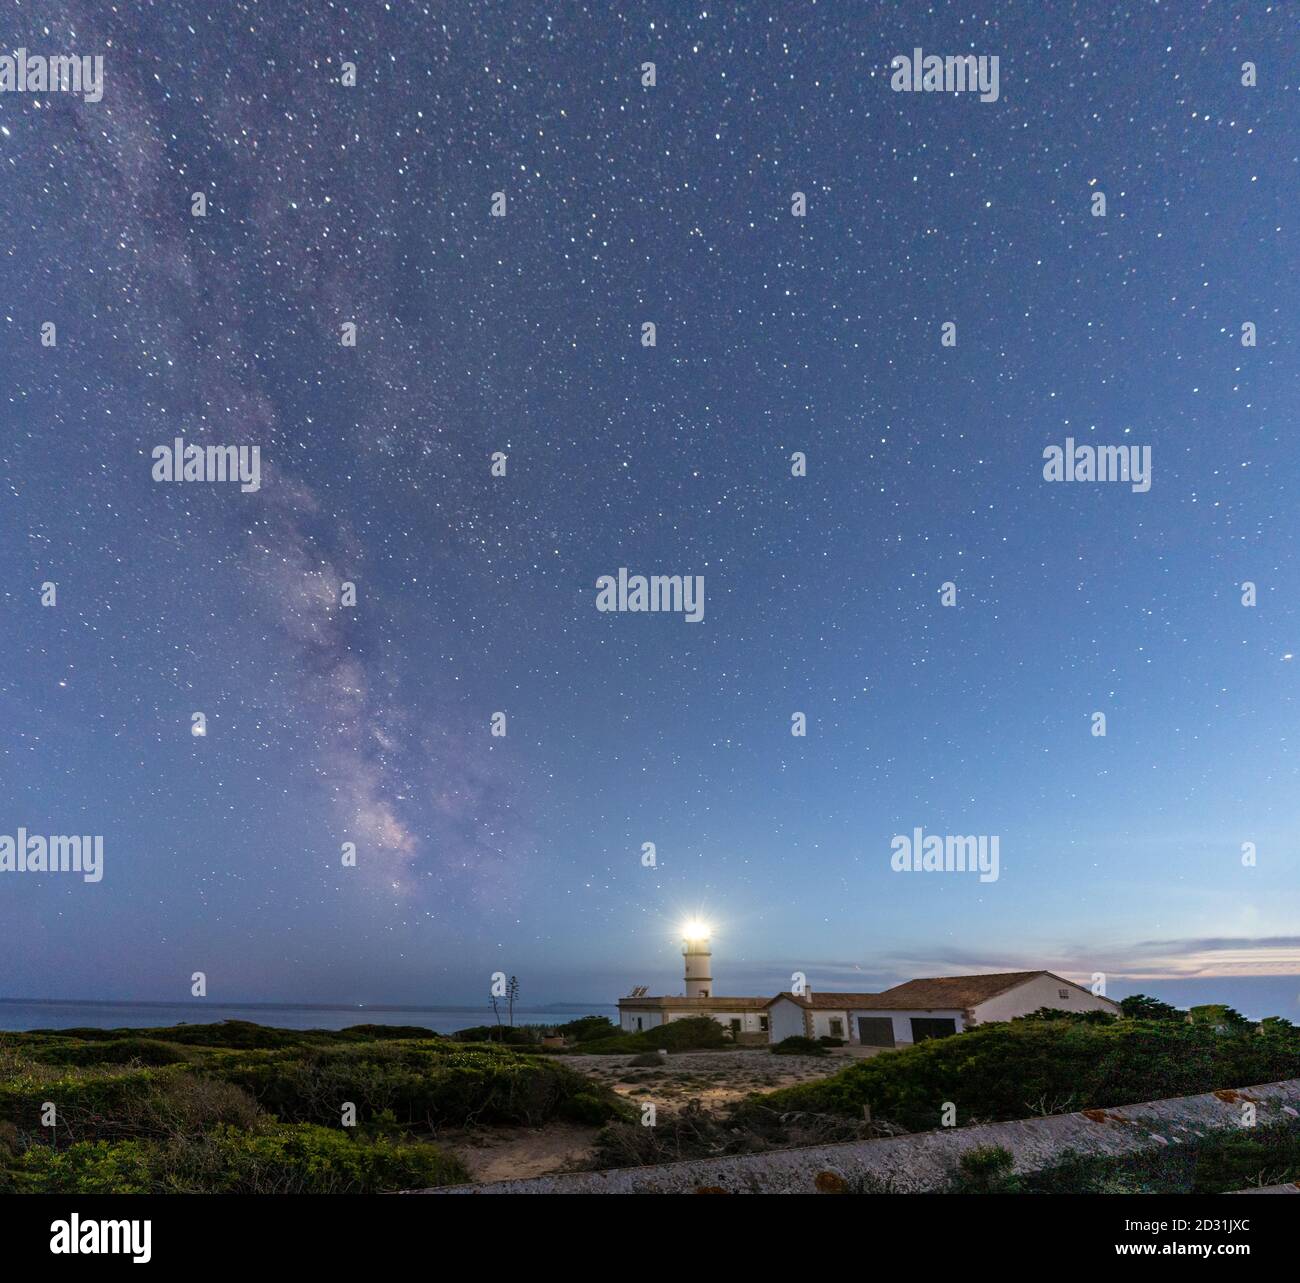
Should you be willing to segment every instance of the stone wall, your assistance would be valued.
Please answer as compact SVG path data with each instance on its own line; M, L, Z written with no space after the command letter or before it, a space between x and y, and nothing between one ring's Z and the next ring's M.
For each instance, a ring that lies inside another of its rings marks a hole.
M862 1176L876 1179L906 1193L943 1188L964 1151L980 1146L1000 1145L1013 1154L1017 1172L1033 1172L1056 1165L1069 1150L1080 1156L1114 1156L1186 1143L1215 1132L1241 1127L1247 1104L1254 1106L1256 1125L1285 1124L1300 1126L1300 1079L1121 1107L877 1139L643 1167L558 1175L413 1192L442 1194L541 1193L789 1193L841 1192Z

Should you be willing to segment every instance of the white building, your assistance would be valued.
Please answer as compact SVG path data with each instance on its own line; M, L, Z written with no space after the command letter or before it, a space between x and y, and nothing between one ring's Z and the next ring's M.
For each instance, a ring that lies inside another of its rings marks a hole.
M715 996L712 989L711 956L707 928L693 923L682 946L685 960L684 995L648 997L643 985L618 1002L621 1030L634 1034L688 1016L709 1016L724 1026L738 1043L774 1043L791 1036L836 1038L853 1045L896 1047L962 1032L985 1023L1012 1019L1045 1007L1068 1011L1104 1011L1118 1016L1119 1005L1049 971L1027 971L911 980L880 993L784 992L773 998Z
M760 997L735 997L715 996L712 991L711 954L707 929L700 924L691 924L687 930L682 950L685 962L684 995L656 997L646 996L644 987L635 988L630 995L619 1000L620 1028L627 1033L641 1032L685 1017L709 1016L724 1026L738 1043L767 1043L769 1027L768 999Z
M782 993L768 1002L770 1036L773 1043L792 1035L839 1038L850 1044L895 1047L962 1032L982 1024L1013 1019L1045 1007L1069 1011L1104 1011L1118 1016L1119 1005L1049 971L1026 971L911 980L880 993Z

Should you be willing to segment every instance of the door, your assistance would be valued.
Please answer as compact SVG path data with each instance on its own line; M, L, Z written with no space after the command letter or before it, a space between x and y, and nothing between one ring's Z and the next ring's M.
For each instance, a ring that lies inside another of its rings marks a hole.
M887 1017L881 1018L858 1017L859 1040L863 1046L895 1047L895 1042L892 1018Z
M928 1039L951 1036L956 1033L955 1018L911 1018L911 1025L914 1043L918 1043Z

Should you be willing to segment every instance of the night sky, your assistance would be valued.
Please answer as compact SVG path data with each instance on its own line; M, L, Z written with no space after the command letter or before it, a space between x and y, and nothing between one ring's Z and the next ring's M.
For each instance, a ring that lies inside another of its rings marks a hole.
M185 1000L200 969L212 1001L478 1002L495 970L517 974L526 1001L610 1001L636 984L680 992L679 922L698 913L714 924L716 991L772 994L802 969L813 988L875 989L917 975L1044 966L1085 981L1300 1019L1300 608L1296 30L1282 6L1211 4L406 4L21 4L3 16L0 52L104 54L104 94L0 92L0 709L0 832L103 835L104 876L0 872L0 996ZM262 486L153 481L151 452L175 439L260 447ZM924 831L1000 837L1001 877L892 871L891 839ZM999 57L1000 95L893 92L889 60L914 50ZM704 576L705 617L597 611L596 579L619 572ZM1043 450L1066 441L1151 447L1152 486L1045 481Z

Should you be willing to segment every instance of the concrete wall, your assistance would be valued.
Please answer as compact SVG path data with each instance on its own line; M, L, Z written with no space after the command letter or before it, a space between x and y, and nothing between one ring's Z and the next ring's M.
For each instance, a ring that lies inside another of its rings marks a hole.
M914 1041L911 1019L916 1018L954 1019L957 1034L965 1030L964 1013L959 1009L915 1010L899 1011L863 1011L853 1015L876 1016L888 1015L893 1020L895 1041L897 1046L912 1045ZM854 1024L856 1034L856 1018Z
M1104 1010L1118 1015L1119 1007L1113 1001L1095 996L1089 992L1049 976L1040 976L1005 993L989 999L974 1008L976 1023L1006 1020L1028 1014L1044 1006L1058 1009L1077 1011ZM1059 995L1063 989L1068 996L1063 999Z
M768 1008L771 1024L771 1041L775 1043L791 1036L805 1036L804 1009L787 998L780 998Z
M663 1013L655 1010L644 1010L630 1011L620 1010L620 1026L623 1031L631 1033L648 1030L656 1027L663 1022ZM637 1022L639 1017L641 1023L639 1027Z
M1300 1078L1282 1082L1114 1108L863 1141L597 1172L567 1174L418 1191L433 1194L562 1193L844 1193L865 1179L888 1183L899 1192L920 1192L944 1188L964 1151L980 1146L999 1145L1012 1153L1018 1173L1038 1171L1056 1165L1067 1155L1113 1156L1193 1142L1209 1134L1240 1129L1244 1102L1256 1105L1258 1126L1281 1124L1300 1129Z
M730 1030L732 1020L739 1020L741 1032L756 1033L760 1032L760 1016L766 1016L766 1012L749 1011L741 1012L718 1010L705 1012L679 1011L672 1011L667 1014L669 1022L681 1019L707 1015Z
M641 1031L649 1030L663 1023L705 1015L719 1022L726 1028L730 1028L732 1019L741 1020L741 1033L756 1034L761 1032L761 1019L767 1016L767 1011L730 1012L721 1010L698 1011L620 1010L620 1028L627 1032L638 1032L637 1018L642 1019Z

